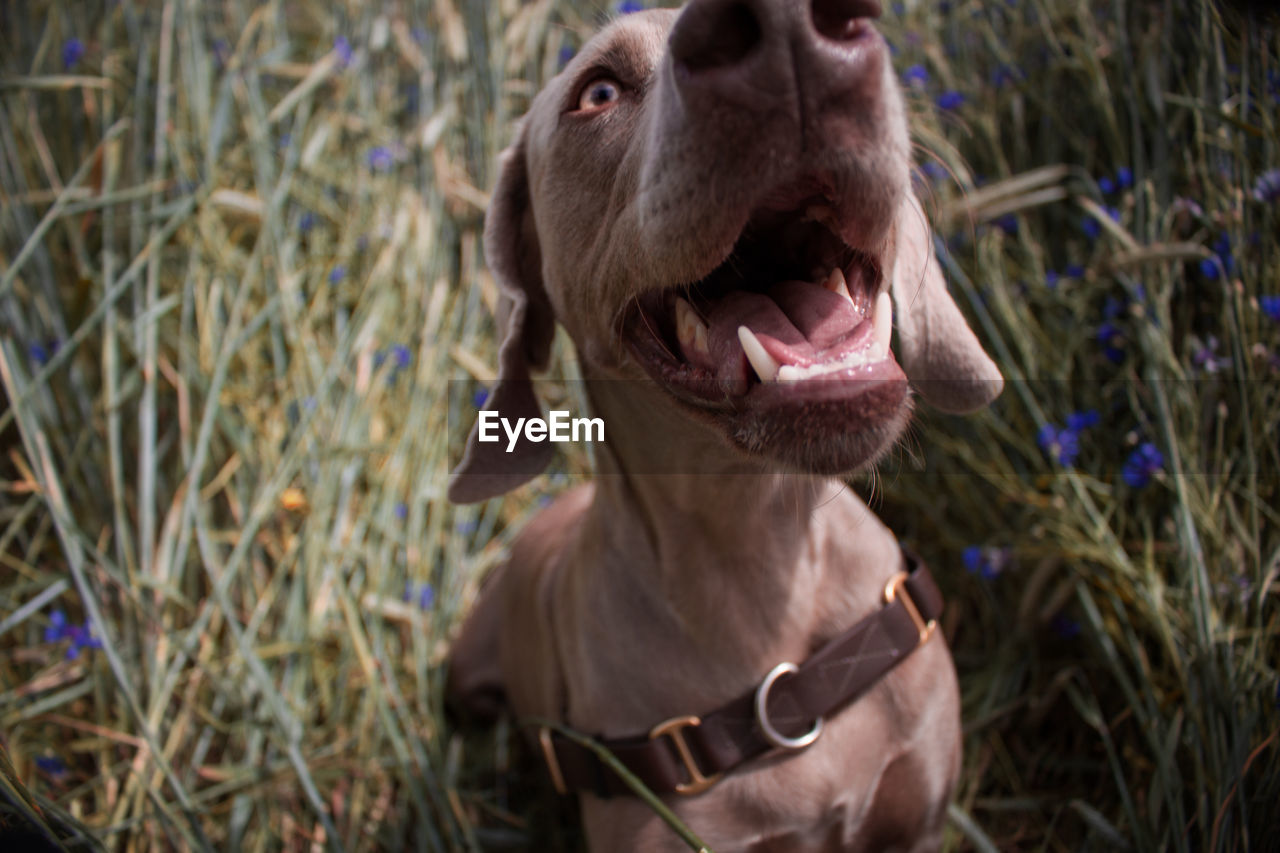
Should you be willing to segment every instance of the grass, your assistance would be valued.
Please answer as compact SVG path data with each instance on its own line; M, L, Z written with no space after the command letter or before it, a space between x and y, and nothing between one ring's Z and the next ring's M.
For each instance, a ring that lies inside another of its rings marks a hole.
M510 732L457 733L441 712L442 655L482 576L542 500L585 469L580 453L522 491L474 508L445 502L443 479L495 362L491 314L496 290L483 265L479 227L496 156L533 91L608 11L592 4L412 2L402 4L38 2L0 6L0 374L7 402L0 416L0 826L37 825L71 849L573 849L575 835ZM864 488L883 517L929 559L950 597L945 622L965 692L966 758L948 843L952 850L1280 850L1279 624L1280 224L1277 207L1280 71L1274 31L1198 4L1022 1L892 6L883 22L912 105L921 176L952 287L1010 382L991 411L962 420L922 411L909 442ZM551 377L574 376L573 353L559 340Z

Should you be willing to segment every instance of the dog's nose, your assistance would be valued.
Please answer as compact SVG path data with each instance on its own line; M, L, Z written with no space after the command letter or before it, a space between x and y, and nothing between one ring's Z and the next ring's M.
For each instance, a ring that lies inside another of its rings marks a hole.
M736 76L734 72L750 76L771 76L787 70L775 66L789 58L790 52L809 53L829 43L852 42L864 33L866 19L879 17L881 10L878 0L692 0L680 16L670 35L669 48L679 74L691 85L701 85L696 79L714 71L719 79ZM754 82L768 83L764 78Z
M781 101L824 99L830 93L858 88L865 69L860 43L870 30L868 20L881 15L879 0L691 0L674 24L668 43L677 85L690 108L700 112L699 100L708 108L728 102L753 110L775 110Z

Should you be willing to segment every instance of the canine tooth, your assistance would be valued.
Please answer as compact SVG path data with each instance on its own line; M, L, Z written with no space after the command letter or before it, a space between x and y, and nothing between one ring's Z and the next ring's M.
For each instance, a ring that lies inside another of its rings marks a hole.
M774 381L779 375L779 364L773 357L769 355L753 332L745 326L739 326L737 331L739 339L748 360L758 376L764 382Z
M845 298L852 305L857 307L848 288L847 282L842 270L838 267L833 267L823 284L824 287L830 291Z
M685 299L677 296L675 312L676 316L677 336L682 347L687 351L696 351L705 355L708 351L706 327L693 308Z
M881 291L876 298L872 316L873 322L873 342L871 348L873 358L878 361L887 357L890 349L890 342L892 331L892 301L888 291Z

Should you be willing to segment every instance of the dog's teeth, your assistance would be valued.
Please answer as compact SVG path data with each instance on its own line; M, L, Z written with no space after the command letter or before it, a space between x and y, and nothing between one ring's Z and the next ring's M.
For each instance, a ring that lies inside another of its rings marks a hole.
M823 286L830 291L845 298L852 305L856 305L848 288L847 282L842 270L838 267L833 267L823 283Z
M745 326L739 326L737 331L739 339L748 360L763 383L773 381L779 376L779 364L769 355L753 332Z
M888 291L881 291L876 298L872 314L873 326L873 341L871 347L872 361L880 361L887 357L890 350L890 340L892 332L892 301Z
M680 345L686 352L709 353L707 331L706 327L691 305L684 299L677 295L675 309L677 334Z

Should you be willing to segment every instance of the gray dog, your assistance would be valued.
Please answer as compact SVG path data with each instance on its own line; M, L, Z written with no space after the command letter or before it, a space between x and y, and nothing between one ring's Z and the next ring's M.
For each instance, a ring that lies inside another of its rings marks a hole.
M594 411L607 424L595 483L565 493L522 531L505 566L488 583L451 653L450 694L461 705L491 713L504 703L520 718L550 718L600 739L716 851L928 850L938 847L961 753L958 690L948 648L932 627L942 602L927 572L837 476L870 465L897 440L909 418L913 390L946 412L972 412L998 396L1002 381L945 290L920 207L911 192L907 122L885 43L871 23L881 12L875 0L692 0L681 10L631 14L609 25L538 95L505 157L486 223L486 254L503 293L500 377L486 407L509 419L539 416L529 371L546 365L557 319L576 343ZM676 851L684 843L587 750L549 728L530 732L556 788L581 795L587 839L593 851ZM475 431L449 489L454 501L480 501L523 483L548 461L547 443L479 443Z

